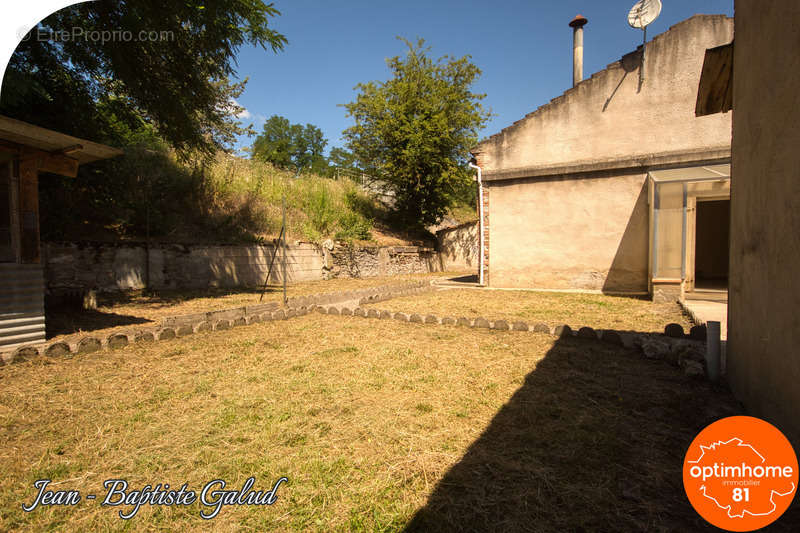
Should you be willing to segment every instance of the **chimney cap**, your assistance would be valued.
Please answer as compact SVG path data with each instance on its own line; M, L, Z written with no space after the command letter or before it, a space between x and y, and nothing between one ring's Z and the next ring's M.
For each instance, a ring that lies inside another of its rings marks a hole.
M588 19L584 17L580 14L578 14L569 24L570 27L576 28L580 28L587 24L588 23Z

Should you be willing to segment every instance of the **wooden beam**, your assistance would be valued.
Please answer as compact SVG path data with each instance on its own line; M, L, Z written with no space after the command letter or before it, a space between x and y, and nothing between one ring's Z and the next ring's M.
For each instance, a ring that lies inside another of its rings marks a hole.
M28 147L24 147L19 161L33 162L39 172L44 172L51 173L73 178L77 176L79 164L78 160L58 153L51 153Z
M78 160L64 155L59 155L49 154L42 158L39 168L39 172L47 172L73 178L77 176L79 164Z

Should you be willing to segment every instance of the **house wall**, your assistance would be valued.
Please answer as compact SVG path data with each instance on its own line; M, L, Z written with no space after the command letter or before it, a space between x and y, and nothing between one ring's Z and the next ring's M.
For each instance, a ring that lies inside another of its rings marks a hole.
M490 285L502 287L532 287L601 290L609 292L646 292L648 288L648 235L649 227L646 173L635 172L630 174L612 175L602 173L586 176L569 176L547 179L506 181L492 183L490 189L491 222L489 230Z
M473 153L478 154L484 174L489 180L496 171L536 166L548 166L600 159L610 159L666 152L692 151L701 148L730 146L731 114L720 114L696 118L695 113L698 86L706 49L729 43L733 36L733 20L723 15L697 15L676 25L647 44L644 86L639 90L640 52L635 52L618 61L479 145ZM589 42L591 25L586 29Z
M736 0L736 37L734 56L734 98L733 151L731 189L731 251L727 359L728 380L733 390L751 412L777 425L792 440L796 450L800 448L800 287L797 271L800 260L800 130L800 107L796 104L800 83L800 56L796 53L800 35L800 4L795 0L778 0L767 2Z
M640 51L628 55L482 143L472 151L482 169L487 190L485 205L487 279L490 286L580 289L600 289L612 292L639 292L648 290L648 259L649 225L645 179L647 169L665 165L690 165L723 160L730 154L731 114L695 118L697 91L706 49L731 42L734 20L722 15L698 15L676 25L648 43L644 86L639 86Z

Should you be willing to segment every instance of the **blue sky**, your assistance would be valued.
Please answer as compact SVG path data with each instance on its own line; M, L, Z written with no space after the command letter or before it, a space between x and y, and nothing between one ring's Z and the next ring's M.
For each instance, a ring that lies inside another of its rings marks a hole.
M282 15L273 20L273 26L290 40L284 51L275 54L255 47L243 47L237 56L239 78L249 77L247 88L238 101L247 110L246 117L259 132L265 118L275 114L286 116L292 123L312 123L321 128L329 142L328 148L342 145L341 131L352 124L339 105L354 100L356 83L388 79L385 58L403 54L406 46L395 37L424 38L436 57L469 55L483 73L473 90L487 95L483 102L495 114L481 135L493 134L570 88L572 79L572 32L567 23L579 12L590 20L585 29L585 78L602 69L642 43L642 31L629 28L626 15L636 0L500 0L493 2L442 0L343 0L337 3L320 0L274 0ZM662 14L648 29L648 40L696 13L733 15L733 0L663 0ZM239 146L249 146L254 139L241 138Z

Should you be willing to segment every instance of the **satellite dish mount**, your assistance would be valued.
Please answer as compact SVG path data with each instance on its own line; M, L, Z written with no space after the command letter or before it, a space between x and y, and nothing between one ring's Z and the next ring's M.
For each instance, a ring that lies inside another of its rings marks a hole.
M644 72L645 68L645 57L647 37L647 27L658 18L662 9L662 4L661 0L639 0L632 8L628 15L628 22L631 27L643 30L643 41L639 83L640 89L644 82L645 78Z

